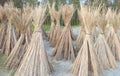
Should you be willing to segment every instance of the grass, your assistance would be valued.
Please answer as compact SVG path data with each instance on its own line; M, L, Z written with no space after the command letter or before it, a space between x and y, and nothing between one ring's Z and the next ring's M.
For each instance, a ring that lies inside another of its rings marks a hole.
M43 28L45 31L49 31L50 29L50 24L45 24L44 26L43 24ZM77 24L76 25L72 25L72 27L76 27L81 25ZM61 28L64 28L64 26L61 26Z
M45 24L44 23L43 28L45 31L49 31L50 29L50 24Z
M50 24L45 24L42 26L45 31L49 31L50 29ZM31 24L30 25L31 30L34 30L34 26L35 25ZM74 24L76 25L72 25L72 27L76 27L81 25L78 24ZM63 28L65 26L60 26Z
M7 72L10 76L14 76L14 74L16 70L17 69L5 69L5 64L4 66L5 61L7 58L7 56L1 53L0 54L0 70L5 71L6 74Z
M31 23L29 27L30 27L33 32L34 29L34 25Z
M51 30L50 29L50 24L45 24L42 26L45 31ZM30 27L33 32L34 30L34 26L31 22Z
M79 24L75 24L77 25L72 25L72 27L77 27L81 25Z
M1 53L0 54L0 69L2 69L6 66L4 66L5 61L7 58L7 56Z

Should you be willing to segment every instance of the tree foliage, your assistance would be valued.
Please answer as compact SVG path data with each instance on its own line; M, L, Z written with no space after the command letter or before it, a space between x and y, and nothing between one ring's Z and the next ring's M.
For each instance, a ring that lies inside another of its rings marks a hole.
M4 5L5 1L6 2L10 0L0 0L0 4L3 5Z
M13 0L13 1L15 5L16 6L20 8L24 6L22 5L30 4L28 5L35 6L37 4L37 0Z
M43 4L44 3L48 3L46 2L49 1L51 5L53 2L56 2L56 9L58 9L58 7L62 4L64 4L69 3L69 4L73 3L75 8L76 9L78 9L80 7L80 3L83 1L85 1L85 4L91 4L92 5L93 4L98 6L99 4L103 4L107 7L119 8L120 10L120 0L41 0ZM4 5L5 2L9 1L13 1L15 6L19 7L20 8L21 8L26 4L28 3L29 4L32 6L36 6L34 5L39 4L38 0L0 0L0 4ZM75 11L74 15L72 19L71 23L74 25L78 24L79 20L78 19L77 11ZM49 20L50 22L50 17L48 16L45 22L46 24L50 24L50 23ZM62 25L63 23L63 21L61 20Z

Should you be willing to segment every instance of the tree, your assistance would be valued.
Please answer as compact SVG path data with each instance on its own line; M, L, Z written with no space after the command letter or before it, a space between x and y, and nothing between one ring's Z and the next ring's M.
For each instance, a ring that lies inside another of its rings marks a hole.
M4 5L5 1L6 2L10 0L0 0L0 4L3 5Z
M13 1L15 6L19 8L22 8L24 6L22 5L30 4L31 6L35 6L38 2L38 0L10 0Z
M120 10L120 0L115 0L115 7L119 8Z

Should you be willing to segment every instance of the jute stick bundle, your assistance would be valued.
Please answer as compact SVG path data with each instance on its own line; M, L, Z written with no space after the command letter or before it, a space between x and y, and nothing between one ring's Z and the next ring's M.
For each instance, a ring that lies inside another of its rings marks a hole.
M50 42L51 42L53 38L54 28L55 30L55 25L54 20L55 20L53 15L53 11L51 10L53 10L55 6L54 5L56 4L53 3L51 8L50 3L48 3L49 11L51 19L51 25L48 37Z
M16 11L13 18L13 21L16 27L20 32L20 37L16 43L9 56L7 59L6 63L5 63L7 68L13 68L18 67L19 63L20 63L23 56L25 52L26 46L27 46L25 42L24 43L25 39L24 41L25 37L25 33L27 28L29 24L32 19L32 15L31 8L28 6L25 7L21 10Z
M15 76L50 76L50 75L53 70L53 68L48 59L44 46L44 44L42 36L42 32L41 27L43 23L46 9L46 7L42 5L41 5L37 7L36 7L34 11L33 17L35 28L33 33L32 36L30 44L29 44L26 52L21 63L21 64L17 70L15 74Z
M68 60L68 59L73 61L75 58L75 54L72 42L72 36L71 29L72 29L70 25L70 21L72 17L74 12L74 8L72 4L70 5L64 5L62 8L62 17L64 21L65 26L60 36L58 41L52 54L54 57L55 55L56 60L58 60L63 59Z
M27 44L29 44L31 39L32 34L32 30L27 29L27 32L25 34L25 39ZM29 26L28 28L30 28Z
M30 26L27 28L27 30L25 36L27 44L31 43L30 42L33 31Z
M98 37L95 44L95 51L97 55L99 66L102 68L100 69L104 69L115 68L116 67L116 63L115 58L112 53L110 48L109 45L108 45L104 35L105 28L107 24L107 21L105 17L107 17L105 15L107 14L101 13L103 14L98 14L98 18L95 20L98 20L97 23L98 26L100 31L99 30L100 34L99 33Z
M119 43L120 41L120 35L119 31L118 32L119 38ZM118 19L120 19L120 13L118 13ZM120 24L118 28L118 31L120 27Z
M84 41L85 33L84 26L81 26L79 34L76 41L76 50L77 52L75 53L78 53Z
M6 29L8 29L6 31L5 40L2 48L2 52L6 54L4 55L7 55L7 57L10 53L12 49L16 42L16 37L15 39L13 35L14 33L14 27L12 25L12 15L14 8L13 4L11 3L6 3L4 7L8 21Z
M80 49L83 43L85 35L85 31L84 26L82 22L81 19L82 21L81 17L80 10L78 10L79 21L81 21L80 23L81 23L80 31L76 41L76 48L77 54Z
M113 18L111 17L114 17L110 15L113 15L113 12L111 8L108 8L107 12L106 13L106 18L107 22L106 29L108 31L104 31L106 32L106 37L108 40L108 36L111 34L109 33L113 33L110 31L113 31L113 26L111 21Z
M0 15L1 21L0 34L0 48L2 49L4 41L5 41L5 37L6 27L6 23L7 17L6 16L4 7L0 6Z
M61 31L60 22L61 12L61 8L60 6L58 12L55 8L55 2L53 5L53 9L52 7L53 11L52 9L54 19L56 20L56 24L54 30L52 39L51 43L52 47L56 47L55 46L58 41L59 36L60 38Z
M88 76L90 70L91 71L93 72L93 76L99 76L99 71L98 62L96 58L97 57L95 51L93 47L93 42L91 38L92 38L91 31L94 25L95 25L96 17L95 10L92 10L92 8L85 6L81 6L81 11L80 11L83 23L84 23L84 26L86 34L84 40L83 45L82 45L77 57L73 64L72 72L77 76Z
M26 37L27 43L30 43L31 37L33 32L33 28L30 27L32 26L28 26L26 33ZM32 22L29 23L32 25Z
M116 11L112 11L109 9L107 13L107 18L108 16L107 20L108 18L108 24L109 24L111 29L110 29L107 37L107 41L111 49L114 56L115 56L116 60L120 60L120 49L119 44L120 46L119 37L117 33L119 27L120 21L118 14L117 15Z

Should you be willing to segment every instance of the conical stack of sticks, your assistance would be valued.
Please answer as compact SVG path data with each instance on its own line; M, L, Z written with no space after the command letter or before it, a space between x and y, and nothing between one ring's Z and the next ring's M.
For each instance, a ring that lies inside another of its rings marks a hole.
M118 30L120 22L120 16L119 18L118 14L116 10L109 9L107 13L107 18L109 26L110 29L107 37L107 41L115 58L117 59L115 60L120 60L120 49L119 45L120 45L118 33Z
M116 63L115 58L112 53L110 48L105 37L105 33L104 35L105 31L105 28L107 24L106 15L105 13L101 13L101 15L99 11L98 13L98 17L95 19L98 20L97 23L99 30L100 33L99 34L97 39L95 43L95 52L96 52L99 65L101 68L101 69L105 69L114 68L116 67Z
M30 7L28 6L25 7L21 10L16 9L14 13L13 12L14 17L13 18L13 22L15 26L20 32L20 36L14 47L11 52L8 58L7 57L7 61L5 63L7 68L15 68L19 66L17 65L19 65L24 54L26 50L25 50L27 46L26 43L27 45L27 40L25 40L25 36L26 30L28 26L32 19L32 12Z
M81 21L81 17L80 10L78 10L78 14L79 20L81 24L80 31L78 36L76 40L76 49L77 53L76 51L77 54L80 49L83 43L85 35L85 31L83 23L82 22L84 21Z
M14 11L14 7L13 3L6 3L4 7L7 18L7 20L8 20L6 29L5 40L3 44L2 51L4 53L6 54L4 55L10 56L8 55L12 52L11 51L13 48L17 40L16 39L15 31L14 30L14 26L12 24L12 16L13 18L12 13Z
M53 12L53 16L56 22L56 24L54 28L53 36L51 42L51 46L54 47L55 47L57 42L58 42L58 39L61 33L60 19L61 15L61 6L58 7L58 12L55 8L55 3L53 3L52 12Z
M89 71L93 72L93 76L99 76L99 68L98 63L97 56L95 52L94 45L93 47L92 35L92 31L91 31L93 28L95 24L96 20L96 15L95 11L98 11L88 6L81 6L81 10L80 12L82 20L80 21L83 21L85 30L86 35L85 33L85 36L84 41L79 52L77 57L73 64L73 68L72 69L73 73L77 76L87 76L89 75Z
M7 18L6 16L4 7L0 6L0 17L1 21L0 32L0 49L2 49L4 41L5 41L6 28L6 24Z
M52 10L54 9L54 5L56 4L53 3L51 8L50 3L48 3L49 11L51 19L51 24L50 28L49 35L48 37L50 42L52 42L54 32L55 26L55 21L54 23L55 20L53 15L53 11Z
M50 76L51 72L53 72L53 68L51 64L48 59L45 49L43 40L42 36L42 32L41 27L43 25L45 13L46 11L46 5L40 5L34 8L36 9L32 11L34 11L33 16L33 18L34 22L33 20L35 27L34 32L33 32L30 44L29 44L26 52L21 63L21 64L17 70L14 76Z
M72 62L75 58L75 53L72 42L72 32L71 34L72 29L70 23L72 17L74 12L74 8L72 4L71 5L67 5L67 4L63 6L62 9L62 17L64 21L65 26L58 40L54 50L52 54L54 57L55 55L56 60L64 59L67 60L72 60Z

